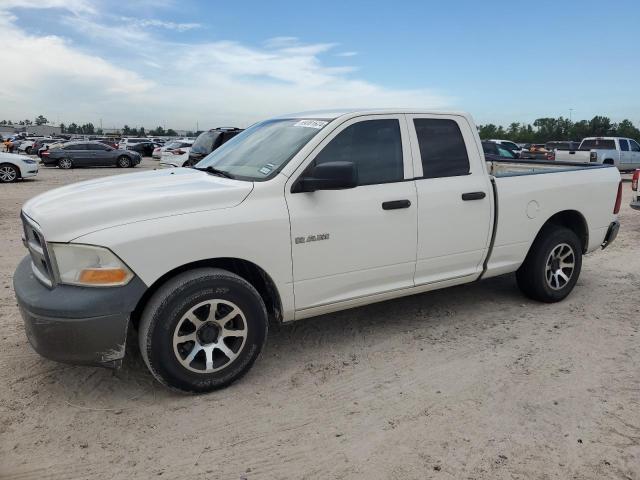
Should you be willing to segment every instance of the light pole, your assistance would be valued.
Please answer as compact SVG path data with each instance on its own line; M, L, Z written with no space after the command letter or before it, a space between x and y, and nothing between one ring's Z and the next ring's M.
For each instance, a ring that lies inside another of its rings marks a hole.
M570 117L570 122L572 122L572 116L573 108L571 108L569 109Z

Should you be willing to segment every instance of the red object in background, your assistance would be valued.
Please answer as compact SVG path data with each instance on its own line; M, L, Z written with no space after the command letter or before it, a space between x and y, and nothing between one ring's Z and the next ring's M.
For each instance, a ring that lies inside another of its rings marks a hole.
M622 197L622 181L620 181L618 188L616 200L613 212L614 214L618 214L620 210Z

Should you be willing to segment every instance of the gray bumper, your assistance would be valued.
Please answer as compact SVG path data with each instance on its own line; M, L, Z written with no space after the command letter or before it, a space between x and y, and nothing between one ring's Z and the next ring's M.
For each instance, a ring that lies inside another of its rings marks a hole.
M35 350L44 357L60 362L111 367L119 366L125 353L125 345L130 315L147 288L137 276L127 286L110 288L96 288L60 285L50 290L39 282L32 273L30 257L25 257L18 266L14 275L14 289L25 327L27 338Z
M640 199L635 201L634 201L630 203L630 207L633 209L640 210Z
M603 242L601 245L602 249L606 248L610 244L615 240L618 234L620 225L618 221L613 221L610 225L606 234Z

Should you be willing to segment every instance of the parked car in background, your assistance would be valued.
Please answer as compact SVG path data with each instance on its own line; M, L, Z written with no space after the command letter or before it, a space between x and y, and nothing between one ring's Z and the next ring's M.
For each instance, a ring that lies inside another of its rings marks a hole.
M140 142L132 143L127 146L127 150L135 151L139 153L143 156L151 156L155 148L157 148L159 145L153 142L149 141Z
M520 159L537 160L547 160L548 158L549 150L546 149L545 144L530 144L528 148L521 150L520 155Z
M78 167L115 166L123 168L134 167L140 163L141 157L139 153L129 150L115 149L98 141L81 141L77 142L67 142L59 148L49 150L42 152L42 164L49 166L57 166L62 169L67 169Z
M115 149L118 149L119 143L117 139L105 137L101 137L103 138L98 138L94 139L94 140L109 146Z
M568 161L586 163L596 163L614 165L621 171L630 171L640 167L640 144L635 140L630 138L616 137L590 137L583 139L578 150L572 150L564 151L559 149L556 153L556 160Z
M617 237L621 192L620 172L604 165L564 166L548 162L485 162L476 127L468 114L412 110L325 111L283 116L258 123L210 154L194 168L150 171L69 185L34 197L23 206L22 217L28 252L13 274L14 290L30 343L42 355L58 361L117 367L124 359L127 334L135 324L142 358L156 380L175 389L198 394L225 387L249 371L265 345L269 322L287 322L514 272L522 293L535 300L552 304L568 297L578 281L584 254L606 247ZM591 269L592 281L597 281L597 271Z
M60 139L54 138L44 138L42 139L36 140L31 147L30 155L31 154L35 154L39 156L39 151L42 147L56 143L60 141Z
M24 155L13 154L2 152L0 152L0 183L8 183L13 182L19 179L23 179L36 176L38 172L38 166L37 161Z
M67 141L68 140L56 140L52 143L49 143L44 145L38 149L37 154L38 157L42 159L42 153L45 151L52 149L59 148L64 145Z
M44 139L44 137L32 137L22 141L17 150L20 153L24 153L28 155L32 154L37 152L37 148L34 148L34 145L39 141Z
M482 141L483 152L487 161L496 160L514 160L519 158L516 153L502 145L494 142L495 141Z
M580 142L568 141L550 141L545 143L545 147L548 151L547 156L547 160L556 160L555 155L557 150L574 150L578 149Z
M189 160L189 153L192 147L188 146L165 151L161 153L160 163L159 164L160 168L174 168L186 166L186 165Z
M163 152L169 152L176 149L191 147L194 141L187 139L178 140L169 142L161 146L157 146L153 151L152 158L161 159Z
M632 200L630 205L632 209L640 210L640 197L638 191L638 185L640 178L640 169L636 169L633 174L631 186L632 190Z
M496 139L490 139L489 141L500 145L508 149L513 152L518 157L520 152L522 149L519 145L514 142L508 140Z
M118 149L125 150L129 149L129 147L134 145L135 144L144 142L148 142L150 140L147 138L135 138L123 137L125 138L121 138L118 144Z
M183 166L193 166L216 149L244 130L233 127L221 127L209 130L202 133L197 137L190 150L188 159Z

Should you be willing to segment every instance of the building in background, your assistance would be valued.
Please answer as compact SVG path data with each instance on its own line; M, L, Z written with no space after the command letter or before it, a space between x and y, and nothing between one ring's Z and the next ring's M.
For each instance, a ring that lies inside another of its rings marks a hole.
M6 125L0 125L0 134L4 137L12 135L16 133L25 133L40 136L52 136L61 134L61 128L58 126L44 124L42 125L28 125L8 124Z

